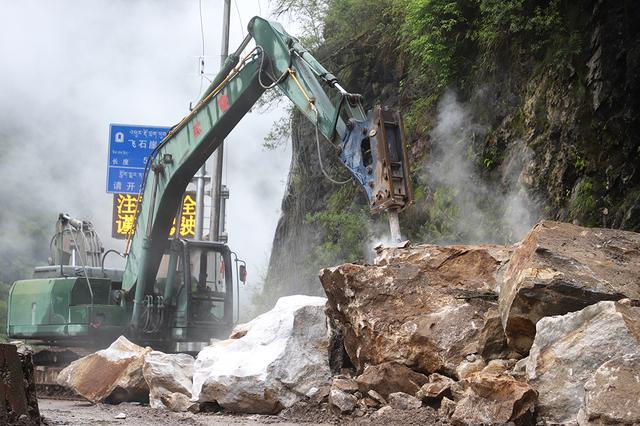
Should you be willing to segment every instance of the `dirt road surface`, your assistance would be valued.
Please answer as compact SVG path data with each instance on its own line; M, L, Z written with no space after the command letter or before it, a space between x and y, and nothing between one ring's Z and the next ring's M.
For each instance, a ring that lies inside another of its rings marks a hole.
M285 421L275 416L246 416L212 413L193 414L189 413L176 413L166 410L155 409L145 406L129 403L123 403L118 405L98 404L93 405L87 402L66 400L41 399L38 401L41 414L49 425L68 425L79 426L112 425L135 426L196 425L235 425L244 426L277 423L281 426L293 425L298 424ZM126 418L122 419L115 418L121 413L125 413Z
M371 425L392 426L398 425L409 426L439 425L450 426L448 418L442 418L436 411L429 407L411 410L389 410L383 415L372 414L362 417L338 416L327 409L326 404L322 406L301 403L282 411L278 416L260 415L245 415L214 413L176 413L162 409L155 409L136 403L123 403L118 405L100 404L93 405L87 402L80 401L47 399L41 398L39 402L40 413L44 418L47 425L95 426L100 425L142 426L205 425L230 425L247 426L273 424L280 426L299 425L338 425L367 426ZM122 419L115 418L122 413L127 417Z

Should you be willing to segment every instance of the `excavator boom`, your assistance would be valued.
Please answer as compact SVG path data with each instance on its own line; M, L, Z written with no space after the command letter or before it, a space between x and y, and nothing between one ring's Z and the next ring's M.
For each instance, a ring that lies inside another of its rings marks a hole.
M150 157L143 182L142 197L122 283L122 289L130 294L135 292L132 325L134 330L139 327L145 298L152 290L156 272L169 243L166 237L172 221L178 210L182 194L192 177L205 159L209 157L266 90L276 87L289 98L300 111L317 126L318 131L340 150L340 159L366 193L373 211L389 211L395 214L412 201L402 125L399 117L379 108L365 115L360 95L349 93L340 86L335 76L330 73L293 37L286 33L280 24L254 16L248 27L250 33L235 53L231 55L200 101L186 117L172 129ZM332 102L321 83L336 93L336 100ZM247 54L241 57L252 38L256 46Z

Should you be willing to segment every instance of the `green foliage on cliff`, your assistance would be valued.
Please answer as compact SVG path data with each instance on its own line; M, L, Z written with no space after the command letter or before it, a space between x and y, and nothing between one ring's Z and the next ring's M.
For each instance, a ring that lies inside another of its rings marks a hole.
M459 76L457 71L462 68L460 62L466 60L462 53L471 40L470 36L469 21L464 12L466 8L463 2L452 0L409 0L406 6L406 18L403 24L403 36L407 39L408 50L427 73L425 77L433 79L435 89L443 89L455 78Z
M538 54L558 36L563 33L560 12L560 1L506 0L384 0L373 2L362 0L329 0L324 25L324 44L320 50L336 61L343 79L365 81L372 74L381 71L379 66L369 68L362 65L370 64L372 58L384 64L419 66L421 80L432 89L441 90L453 83L465 84L474 67L494 68L496 58L511 59L518 54Z
M562 32L561 26L562 22L559 12L559 0L543 1L519 0L504 1L500 0L483 0L479 2L480 13L474 37L487 58L505 51L511 51L515 53L538 53L552 41L554 35Z
M457 194L454 188L441 187L434 191L434 192L427 205L426 212L428 218L420 228L418 235L425 241L442 241L455 240L455 230L453 225L460 215L460 209L455 201Z
M596 201L594 195L594 187L592 182L588 181L583 181L576 186L575 193L571 201L570 210L572 216L580 220L583 225L588 226L597 226L598 212Z
M362 259L365 248L370 237L368 212L363 208L351 205L355 195L356 187L352 185L344 185L330 197L326 210L313 214L308 214L306 219L308 223L317 225L320 229L323 236L323 242L313 250L308 260L309 264L313 265L314 269L343 262L354 262Z

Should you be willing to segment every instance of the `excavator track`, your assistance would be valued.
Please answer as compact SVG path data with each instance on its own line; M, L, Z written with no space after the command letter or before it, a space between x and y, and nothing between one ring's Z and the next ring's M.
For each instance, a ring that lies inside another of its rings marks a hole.
M34 376L38 398L65 400L84 400L84 398L78 395L72 390L64 386L58 385L57 378L59 373L73 361L93 352L94 351L81 348L62 347L48 346L33 346Z

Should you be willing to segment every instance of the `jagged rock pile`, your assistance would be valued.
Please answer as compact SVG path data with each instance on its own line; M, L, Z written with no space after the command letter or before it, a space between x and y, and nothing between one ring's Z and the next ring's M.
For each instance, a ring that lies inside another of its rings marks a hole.
M335 378L327 400L334 410L362 414L387 404L397 409L416 407L416 401L439 409L456 424L528 424L536 418L553 423L608 424L640 424L640 369L640 261L640 234L615 230L583 228L568 224L545 221L535 226L521 243L513 247L485 246L420 246L404 249L383 249L374 265L347 264L321 271L320 278L328 298L328 319L338 329L331 336L342 339L346 355L343 367L353 366L352 373Z

